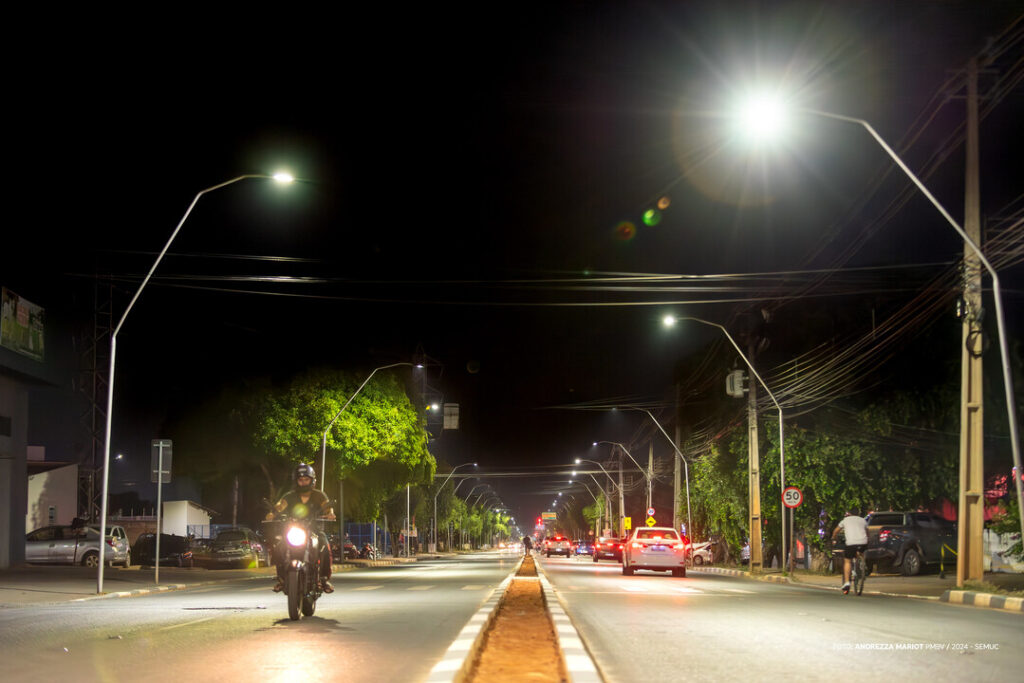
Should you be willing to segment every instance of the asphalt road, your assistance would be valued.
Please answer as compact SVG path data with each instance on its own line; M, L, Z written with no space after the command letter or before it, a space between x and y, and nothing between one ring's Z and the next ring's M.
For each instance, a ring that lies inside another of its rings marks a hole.
M945 604L934 601L877 595L845 596L836 591L751 580L689 570L687 578L673 578L668 573L639 572L632 577L622 576L621 565L608 561L594 564L590 558L541 558L541 566L609 682L699 680L780 680L789 675L796 680L825 681L862 680L929 681L964 680L1018 680L1024 665L1024 617L1019 614Z
M60 680L117 682L124 681L348 680L353 681L414 681L424 679L493 588L514 569L518 555L491 553L335 574L335 592L319 600L315 616L294 622L288 619L284 595L271 593L272 579L240 580L147 596L0 609L0 680L25 681Z

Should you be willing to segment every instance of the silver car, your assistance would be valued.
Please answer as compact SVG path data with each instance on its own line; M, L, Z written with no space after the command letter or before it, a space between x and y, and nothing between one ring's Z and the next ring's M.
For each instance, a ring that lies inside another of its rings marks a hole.
M47 564L79 564L91 567L99 566L99 531L85 527L74 528L70 526L47 526L26 535L26 561L30 563Z
M110 565L119 564L127 567L131 566L131 560L130 545L125 529L120 526L106 526L107 540L107 546L104 551L104 558ZM87 527L99 532L99 524L92 524Z

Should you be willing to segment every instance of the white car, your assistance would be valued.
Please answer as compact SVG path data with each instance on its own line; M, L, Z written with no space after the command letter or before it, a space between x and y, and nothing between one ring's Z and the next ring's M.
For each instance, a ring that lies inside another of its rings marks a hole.
M699 566L711 564L713 561L713 557L711 549L712 542L693 543L689 548L690 556L690 561L693 566Z
M629 577L638 569L661 571L671 571L672 575L678 577L686 577L686 560L685 545L677 530L667 527L642 527L635 530L623 546L622 573Z

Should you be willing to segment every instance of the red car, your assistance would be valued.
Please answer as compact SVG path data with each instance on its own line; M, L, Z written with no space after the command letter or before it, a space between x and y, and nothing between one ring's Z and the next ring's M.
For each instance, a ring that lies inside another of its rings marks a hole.
M596 562L600 559L612 559L621 563L622 559L623 545L624 539L616 537L600 537L594 546L593 561Z

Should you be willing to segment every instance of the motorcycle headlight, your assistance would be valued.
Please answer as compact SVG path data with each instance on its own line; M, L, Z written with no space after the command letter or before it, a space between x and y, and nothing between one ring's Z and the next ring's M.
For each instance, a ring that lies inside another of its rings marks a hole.
M286 537L289 544L296 547L305 545L307 537L305 530L299 527L290 527L287 532Z

